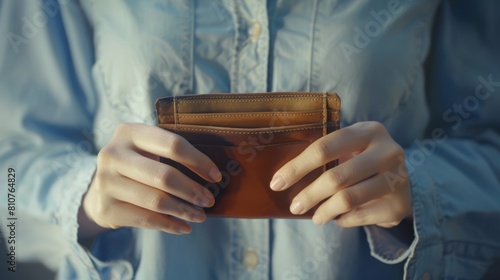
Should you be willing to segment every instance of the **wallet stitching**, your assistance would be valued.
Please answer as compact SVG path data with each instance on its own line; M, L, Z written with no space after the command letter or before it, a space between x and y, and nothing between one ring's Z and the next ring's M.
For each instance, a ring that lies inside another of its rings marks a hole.
M213 115L209 118L221 118L235 116L233 117L242 116L255 117L278 116L284 116L288 115L297 116L310 116L322 114L323 113L297 113L267 114L236 114L224 113L224 115ZM181 114L171 113L164 113L159 116L160 122L167 118L174 117L174 122L179 123L181 118L207 118L207 116L201 114L196 116L195 114L186 116ZM333 121L336 122L339 120L339 111L337 110L332 111L333 115Z
M272 101L277 100L281 101L285 100L289 101L302 100L308 100L315 101L324 99L322 98L311 98L307 97L301 98L276 98L271 98L249 99L242 100L230 99L220 99L208 100L204 99L196 100L178 100L179 103L203 103L224 102L230 103L245 102L253 102ZM333 97L327 97L330 98L335 98Z
M255 117L278 116L284 116L288 115L297 116L309 116L318 115L324 113L297 113L267 114L234 114L226 113L223 115L213 115L209 118L221 118L234 116L235 117L240 116ZM174 122L179 123L181 118L207 118L207 115L194 115L196 114L186 116L181 114L171 113L164 113L159 116L160 122L165 118L174 117ZM337 122L339 118L338 110L332 111L334 117L333 122Z
M285 113L275 114L271 113L267 114L245 114L235 113L237 114L224 113L224 115L213 115L209 117L219 117L238 116L284 116L288 115L301 116L309 116L322 114L322 112L317 112L315 113ZM205 118L208 116L204 115L196 115L192 114L194 115L180 116L178 117L180 118Z
M323 112L305 113L295 113L291 112L287 113L273 113L255 114L251 115L250 111L249 113L179 113L179 117L186 118L192 117L194 118L198 117L200 118L207 117L205 116L211 114L210 118L211 117L216 117L237 116L279 116L292 115L297 116L318 115L323 114ZM175 113L162 113L161 112L160 117L170 117L175 115ZM328 109L329 110L336 115L339 111L338 110ZM223 115L216 115L218 114L225 114Z
M178 117L178 113L177 115L178 109L178 102L175 102L176 100L174 95L174 121L176 126L178 122L179 124Z
M246 96L235 94L232 95L216 96L197 95L193 96L186 96L178 100L189 100L210 99L252 99L257 96ZM282 95L276 94L270 94L266 96L260 96L257 98L274 98L281 97L302 98L307 98L314 99L323 98L323 96L314 96L306 94L307 95L295 94L286 94ZM327 98L339 98L335 95L327 95Z
M179 103L207 103L216 101L223 102L255 102L262 101L285 100L317 100L321 98L324 101L325 98L319 97L312 97L309 95L299 95L295 94L289 95L278 95L269 95L268 97L262 96L258 99L247 99L253 97L236 95L216 96L218 97L210 96L204 96L200 95L188 97L184 97L175 99L173 103L175 112L173 114L169 113L161 114L160 118L167 118L173 115L174 119L174 122L179 123L180 115L177 113L179 109ZM339 105L339 99L336 94L331 96L325 93L326 97L329 101L333 99L335 102L335 108L327 108L333 112L335 122L339 122L339 114L340 110ZM246 115L249 116L266 116L259 113L259 115ZM338 129L340 125L336 124L336 129ZM245 99L247 100L236 100L238 99ZM276 115L284 115L282 114L273 114ZM285 99L281 98L283 97L288 97ZM185 117L191 117L189 116L182 116Z
M327 133L327 96L325 92L323 100L323 135L324 137ZM323 174L326 170L326 164L322 166Z
M289 132L307 130L317 129L321 129L323 127L317 126L315 127L310 127L294 129L279 130L259 131L253 132L247 131L249 132L243 131L228 131L212 129L206 129L196 128L198 129L192 128L181 128L179 127L172 130L175 130L193 131L210 132L222 133L237 134L259 134L280 133Z
M323 116L323 136L327 135L326 134L326 127L327 119L326 121L327 107L327 96L325 92L323 100L323 112L322 110Z

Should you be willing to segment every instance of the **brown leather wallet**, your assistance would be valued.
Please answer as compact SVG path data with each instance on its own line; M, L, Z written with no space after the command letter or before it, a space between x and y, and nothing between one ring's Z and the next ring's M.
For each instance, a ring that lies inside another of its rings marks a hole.
M279 192L271 191L269 184L275 172L287 162L298 155L315 140L339 128L340 110L340 98L334 93L279 92L275 93L209 94L190 95L160 98L155 103L159 127L166 129L185 138L195 147L212 159L223 175L222 181L215 183L207 182L185 167L169 159L162 158L161 161L175 167L210 190L216 198L215 206L206 209L207 216L250 218L299 218L312 217L315 207L303 215L297 216L290 213L289 208L292 198L327 169L337 165L337 160L311 172L287 190Z

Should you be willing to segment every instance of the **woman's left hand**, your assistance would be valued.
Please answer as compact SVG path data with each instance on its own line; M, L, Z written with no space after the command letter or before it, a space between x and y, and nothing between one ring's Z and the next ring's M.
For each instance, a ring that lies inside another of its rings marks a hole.
M313 217L313 223L318 224L324 224L335 218L337 225L345 227L351 227L375 224L384 227L392 227L398 225L403 219L412 215L411 198L409 183L404 160L404 150L393 140L384 126L377 122L360 122L348 127L340 129L321 138L313 143L299 155L287 163L276 172L270 184L272 190L279 191L287 189L311 171L335 159L340 159L339 165L325 172L297 195L291 203L290 210L293 214L303 214L321 202Z

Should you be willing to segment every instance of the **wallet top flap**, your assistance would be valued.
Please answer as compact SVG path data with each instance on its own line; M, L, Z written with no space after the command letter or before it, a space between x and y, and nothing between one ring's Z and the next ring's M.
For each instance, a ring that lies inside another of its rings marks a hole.
M273 92L271 93L211 94L202 94L166 97L157 99L155 103L158 124L182 124L179 122L180 116L191 117L197 116L202 117L212 114L227 114L228 117L235 116L239 117L250 113L255 115L247 115L254 118L256 113L264 113L260 116L274 116L285 113L290 114L305 112L312 117L316 112L321 122L330 122L338 125L340 118L340 99L336 93L293 92Z

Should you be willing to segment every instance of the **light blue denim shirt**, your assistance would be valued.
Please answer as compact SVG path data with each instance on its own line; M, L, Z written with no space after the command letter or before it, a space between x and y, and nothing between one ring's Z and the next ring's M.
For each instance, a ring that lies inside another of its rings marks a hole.
M17 173L18 256L20 260L41 259L51 267L58 267L60 279L464 279L477 279L486 273L500 253L500 70L499 1L363 0L310 1L288 0L259 1L255 0L150 0L144 1L64 0L30 1L5 0L0 2L0 175L12 166ZM123 122L155 123L153 103L157 97L187 94L261 92L296 91L337 92L342 100L342 126L369 120L381 121L406 153L406 164L410 174L414 215L413 225L384 229L373 226L345 229L330 223L319 228L309 220L283 220L209 219L204 223L194 225L191 235L178 236L156 231L124 228L100 235L88 251L77 240L77 212L96 167L96 154L110 139L117 125ZM2 186L0 199L1 223L5 223L6 191Z

